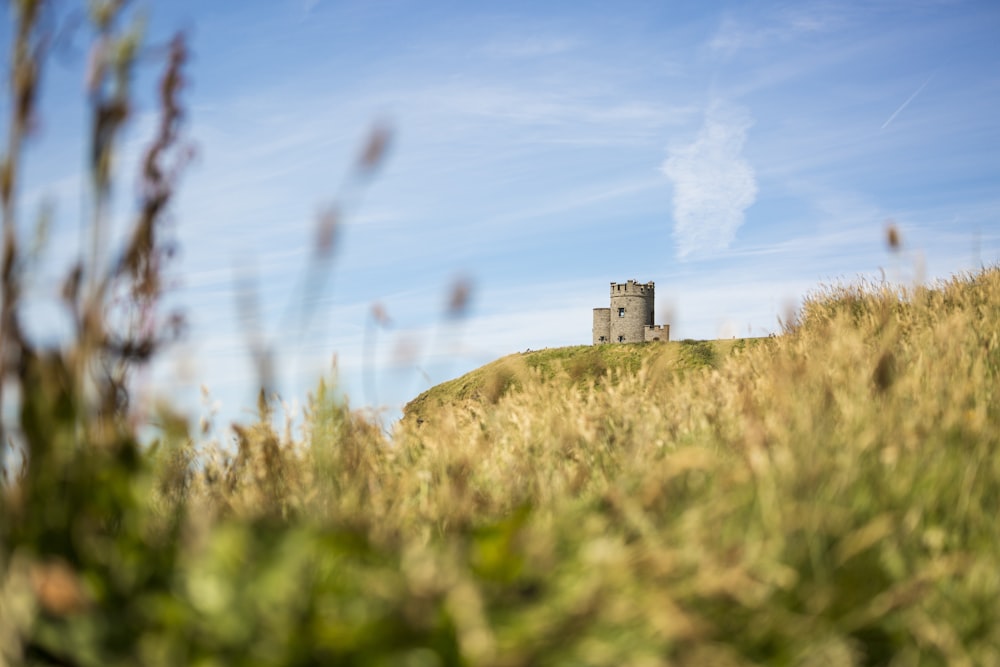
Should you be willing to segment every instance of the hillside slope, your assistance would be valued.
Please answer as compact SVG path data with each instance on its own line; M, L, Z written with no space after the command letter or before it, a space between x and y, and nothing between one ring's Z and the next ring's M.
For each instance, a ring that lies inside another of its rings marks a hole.
M423 422L432 416L434 411L447 406L495 404L500 398L533 383L556 383L569 388L582 388L592 383L598 386L614 382L625 373L634 374L643 366L655 367L661 373L674 373L716 365L734 350L744 349L763 339L733 339L710 341L685 340L673 342L614 345L585 345L554 348L512 354L498 359L455 379L441 383L420 394L405 406L403 420Z

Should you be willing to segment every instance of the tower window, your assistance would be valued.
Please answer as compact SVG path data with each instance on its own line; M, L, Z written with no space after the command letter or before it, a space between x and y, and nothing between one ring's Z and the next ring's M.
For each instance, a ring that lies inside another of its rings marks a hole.
M618 317L623 318L625 314L625 309L624 307L620 307L619 309L618 307Z
M625 337L623 335L619 335L618 338L618 342L624 342Z

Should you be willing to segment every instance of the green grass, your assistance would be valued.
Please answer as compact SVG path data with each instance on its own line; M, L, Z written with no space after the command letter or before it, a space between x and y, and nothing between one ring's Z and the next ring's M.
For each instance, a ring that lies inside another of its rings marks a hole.
M761 339L732 339L734 340L662 342L653 343L590 345L551 348L512 354L485 365L458 378L441 383L422 393L404 407L404 419L422 422L433 416L434 411L446 406L493 404L508 393L520 391L527 384L538 382L557 382L569 389L580 389L589 385L602 386L623 374L635 374L644 366L655 366L665 373L678 373L716 365L729 354L760 343Z

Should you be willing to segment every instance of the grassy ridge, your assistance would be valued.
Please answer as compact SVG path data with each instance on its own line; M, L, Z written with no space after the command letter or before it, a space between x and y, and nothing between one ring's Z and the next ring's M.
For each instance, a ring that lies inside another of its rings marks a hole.
M635 374L644 366L656 366L660 372L683 372L716 365L731 352L759 343L758 339L711 341L686 340L678 342L594 346L586 345L546 349L512 354L487 364L460 377L440 384L422 393L404 407L404 419L423 422L432 417L434 412L446 406L492 404L512 391L519 391L530 383L559 381L568 388L581 388L591 384L602 386L625 374Z

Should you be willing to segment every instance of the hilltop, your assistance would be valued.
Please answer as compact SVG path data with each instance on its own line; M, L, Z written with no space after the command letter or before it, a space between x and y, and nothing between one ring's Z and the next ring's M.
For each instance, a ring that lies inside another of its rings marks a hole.
M439 384L420 394L404 407L404 420L423 422L436 411L447 406L491 405L509 393L523 390L527 385L553 383L569 388L583 388L591 384L599 386L614 382L624 374L635 374L645 365L666 373L679 373L705 367L713 367L735 350L742 350L765 339L749 338L718 340L687 340L667 342L568 346L516 353L498 359L457 378Z

